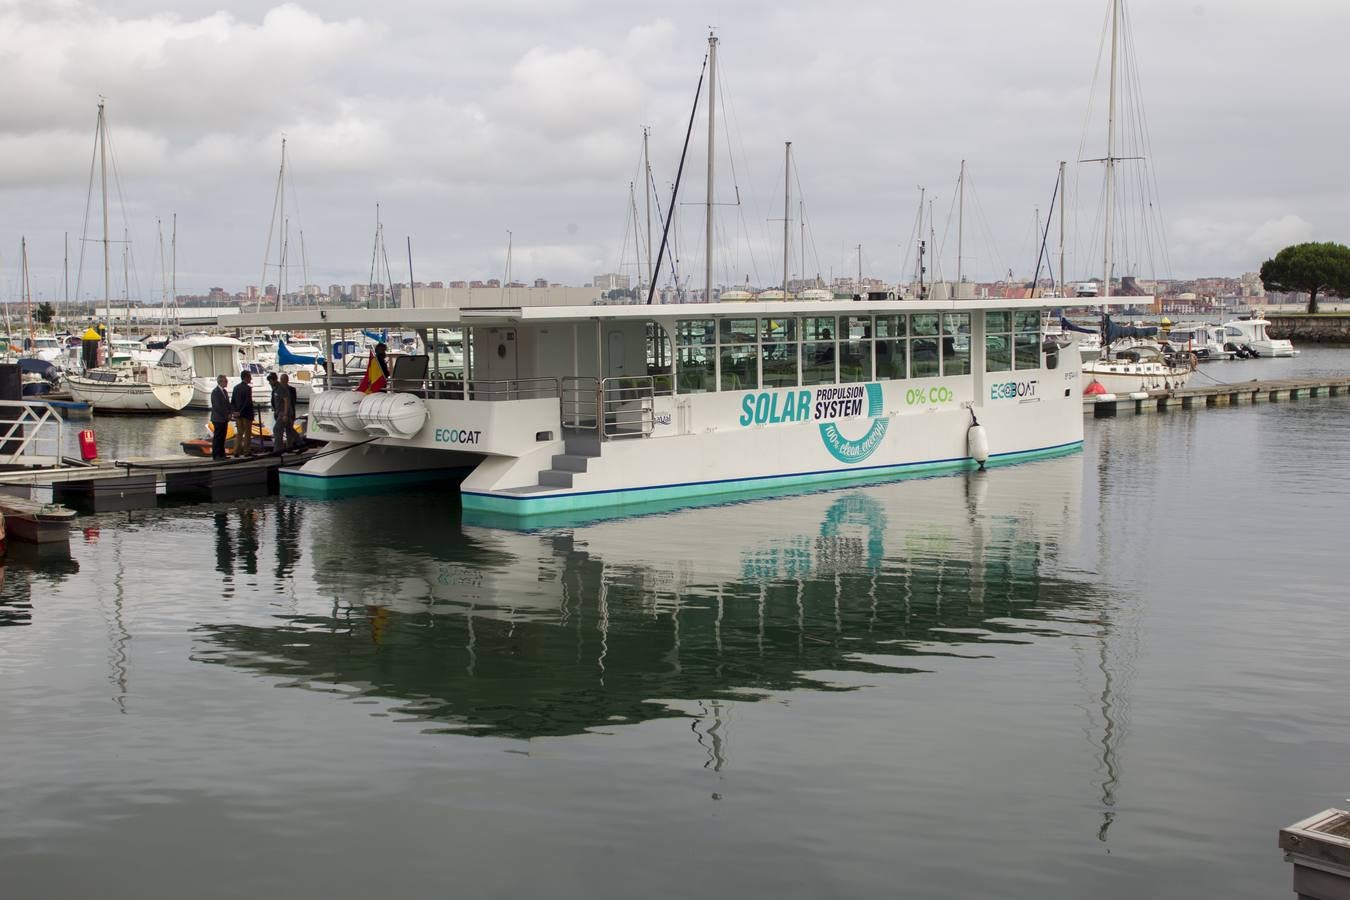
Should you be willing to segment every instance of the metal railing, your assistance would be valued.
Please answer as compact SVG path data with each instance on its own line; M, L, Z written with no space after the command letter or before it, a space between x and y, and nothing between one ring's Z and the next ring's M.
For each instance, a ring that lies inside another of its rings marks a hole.
M45 403L19 400L0 400L0 465L23 466L55 465L60 463L64 446L64 422L55 409Z
M546 377L536 378L495 380L472 379L468 381L451 377L437 377L433 374L423 379L400 379L395 376L388 381L388 391L396 393L404 392L417 394L425 399L495 401L555 398L560 396L559 379ZM335 375L330 378L326 377L320 382L326 390L354 390L360 383L362 376Z
M629 437L646 437L652 433L655 424L654 403L656 380L652 375L622 376L599 379L591 377L569 377L562 379L561 400L562 425L566 428L597 431L602 440Z
M560 396L559 379L541 377L537 378L493 380L473 379L466 381L459 379L427 379L424 395L429 399L444 399L482 401L499 401L556 398ZM402 390L407 389L391 385L392 390Z

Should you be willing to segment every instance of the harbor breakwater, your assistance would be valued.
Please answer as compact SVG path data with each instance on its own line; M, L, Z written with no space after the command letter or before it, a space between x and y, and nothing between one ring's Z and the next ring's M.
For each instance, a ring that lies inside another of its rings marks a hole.
M1294 314L1272 315L1268 317L1270 322L1268 330L1271 337L1292 340L1295 344L1304 343L1337 344L1350 345L1350 313L1310 314Z

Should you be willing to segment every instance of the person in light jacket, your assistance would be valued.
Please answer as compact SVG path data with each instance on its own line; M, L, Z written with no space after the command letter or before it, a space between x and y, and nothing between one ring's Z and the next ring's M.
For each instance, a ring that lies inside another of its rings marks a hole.
M236 423L236 433L233 451L234 457L252 456L252 429L255 418L255 410L251 383L252 373L246 370L241 372L241 382L234 388L231 398L231 407Z

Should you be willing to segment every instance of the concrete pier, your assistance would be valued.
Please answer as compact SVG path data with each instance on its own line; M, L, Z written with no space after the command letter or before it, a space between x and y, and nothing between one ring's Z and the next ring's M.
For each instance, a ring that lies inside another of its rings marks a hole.
M1097 418L1111 417L1124 413L1166 413L1175 409L1194 409L1236 405L1240 403L1275 402L1324 397L1350 396L1350 376L1241 382L1226 384L1213 384L1170 390L1158 390L1128 394L1087 396L1083 398L1084 412Z

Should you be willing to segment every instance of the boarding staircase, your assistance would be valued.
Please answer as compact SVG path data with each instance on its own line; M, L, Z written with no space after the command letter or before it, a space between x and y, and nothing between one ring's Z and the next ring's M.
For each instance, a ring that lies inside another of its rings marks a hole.
M651 376L602 378L570 377L562 379L561 392L562 431L565 452L552 456L550 469L540 470L537 491L574 487L576 475L587 473L601 455L604 444L612 440L649 438L654 427L655 379Z

